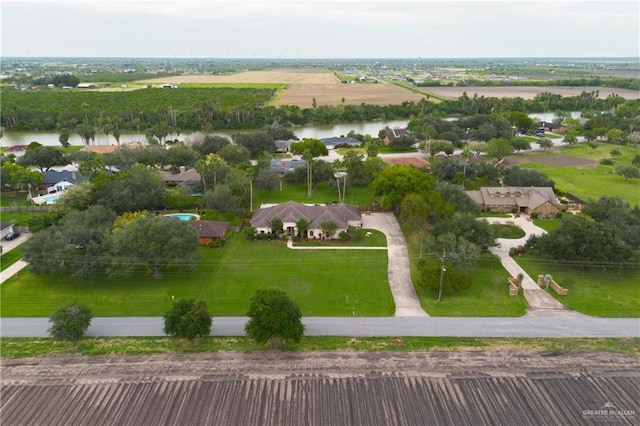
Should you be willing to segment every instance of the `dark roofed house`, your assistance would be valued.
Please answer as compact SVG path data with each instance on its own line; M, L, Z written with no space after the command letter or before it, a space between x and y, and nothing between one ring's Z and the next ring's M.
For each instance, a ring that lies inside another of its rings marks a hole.
M399 128L395 128L387 131L383 140L383 144L387 145L392 141L397 138L401 136L410 136L411 134L408 129Z
M296 142L295 140L291 139L289 140L277 140L274 142L275 148L275 152L278 153L288 153L290 150L291 143Z
M69 171L65 170L61 171L50 170L43 173L43 181L39 184L39 188L43 190L48 190L49 187L52 187L62 182L65 182L73 185L81 183L87 182L87 179L77 171Z
M224 221L191 220L187 222L197 232L200 245L201 244L205 244L209 242L214 241L225 236L229 228L229 223Z
M284 230L290 235L296 235L316 239L333 238L350 227L362 227L362 217L358 206L343 204L335 204L324 206L308 205L290 201L285 203L260 209L255 212L251 220L251 225L261 234L271 233L271 221L276 217L282 220ZM338 226L334 235L323 235L322 224L327 221L333 222ZM307 235L301 235L296 223L301 219L305 219L308 223Z
M280 175L283 176L287 173L293 171L298 168L306 167L306 161L298 159L275 159L271 161L271 169L275 171Z
M480 205L483 210L488 210L494 212L537 214L540 219L553 218L559 212L563 210L563 206L557 199L551 187L483 187L476 191L465 191L470 198Z
M354 138L350 137L330 137L328 138L321 138L320 141L329 149L334 149L338 147L358 147L362 145L362 142Z

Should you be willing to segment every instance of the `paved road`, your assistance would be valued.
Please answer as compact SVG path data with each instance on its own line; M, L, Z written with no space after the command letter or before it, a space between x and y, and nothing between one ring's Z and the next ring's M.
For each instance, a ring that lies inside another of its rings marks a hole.
M346 317L307 317L302 319L306 327L305 335L357 336L361 337L370 336L446 336L469 337L548 337L552 338L573 337L640 337L640 318L622 318L528 317L511 318L411 317ZM161 317L97 317L92 320L92 324L87 333L88 336L163 336ZM47 330L50 325L47 318L1 318L0 323L0 336L5 337L43 337L48 336ZM211 333L217 336L237 336L244 335L244 327L247 317L214 317Z

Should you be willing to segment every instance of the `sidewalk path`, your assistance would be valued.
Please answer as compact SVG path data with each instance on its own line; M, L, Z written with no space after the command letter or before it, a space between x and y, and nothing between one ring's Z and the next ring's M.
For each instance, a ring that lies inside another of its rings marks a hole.
M593 337L619 337L623 338L640 337L640 319L636 318L552 317L524 317L506 318L484 317L306 317L302 319L307 336L391 337L414 336L491 337L526 337L557 338L576 337L580 338ZM86 336L164 336L162 317L97 317L92 320ZM51 326L48 318L0 318L0 336L5 337L48 337L47 329ZM244 317L214 317L210 335L219 336L245 336L244 327L248 319Z
M570 316L584 318L588 316L569 309L545 291L541 289L533 279L527 273L509 254L510 249L520 246L523 246L531 235L543 235L546 231L534 225L532 221L527 220L526 216L519 216L515 218L483 218L490 223L498 223L503 224L512 223L525 231L526 235L519 239L496 239L499 243L499 247L491 247L489 250L500 258L502 264L511 277L517 277L519 273L523 275L523 279L521 284L525 298L529 305L527 316Z
M18 275L19 271L26 267L28 265L27 261L19 260L13 264L9 267L0 273L0 284L12 277Z

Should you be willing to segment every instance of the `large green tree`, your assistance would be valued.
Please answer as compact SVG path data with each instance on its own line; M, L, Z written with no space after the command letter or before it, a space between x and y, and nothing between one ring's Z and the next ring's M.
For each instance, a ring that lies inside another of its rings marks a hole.
M50 170L53 166L62 166L68 164L68 162L61 149L50 146L37 146L32 148L28 148L23 156L18 159L17 164L24 166L34 166L38 168L43 172Z
M114 233L112 248L112 260L110 270L110 276L128 276L137 271L145 271L153 274L154 278L160 278L162 268L180 268L195 269L200 256L198 249L198 237L195 230L184 221L176 219L150 215L146 215L139 218L119 232Z
M163 209L166 195L166 186L160 175L156 171L152 170L141 164L135 164L129 171L116 174L113 178L107 179L96 183L95 195L97 203L113 210L118 213L122 213L130 211L154 210Z
M269 343L271 347L276 345L281 342L292 341L296 343L300 341L304 333L304 326L301 321L302 316L298 305L289 298L283 291L276 289L261 289L256 291L250 302L249 310L247 314L250 319L245 326L245 330L248 336L259 344Z
M295 142L291 144L290 149L293 154L300 155L306 161L307 167L307 185L308 189L307 196L312 197L313 177L313 160L318 157L328 155L328 149L319 139L307 138L299 142Z
M395 165L390 167L385 168L372 183L374 194L378 196L382 196L382 206L387 209L391 209L398 213L400 212L401 204L406 196L411 193L424 194L434 190L435 178L431 175L412 166L406 165Z

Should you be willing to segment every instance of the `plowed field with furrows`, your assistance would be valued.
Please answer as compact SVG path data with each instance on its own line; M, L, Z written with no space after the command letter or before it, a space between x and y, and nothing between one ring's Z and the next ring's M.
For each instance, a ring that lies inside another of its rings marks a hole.
M476 353L390 353L343 352L314 354L305 360L303 354L267 353L247 354L208 354L167 358L117 357L68 359L58 358L4 361L0 397L0 425L296 425L422 425L426 424L493 425L594 424L604 421L615 424L638 424L640 420L640 375L636 358L615 355L546 357L540 354ZM588 411L600 410L607 415L594 415Z

